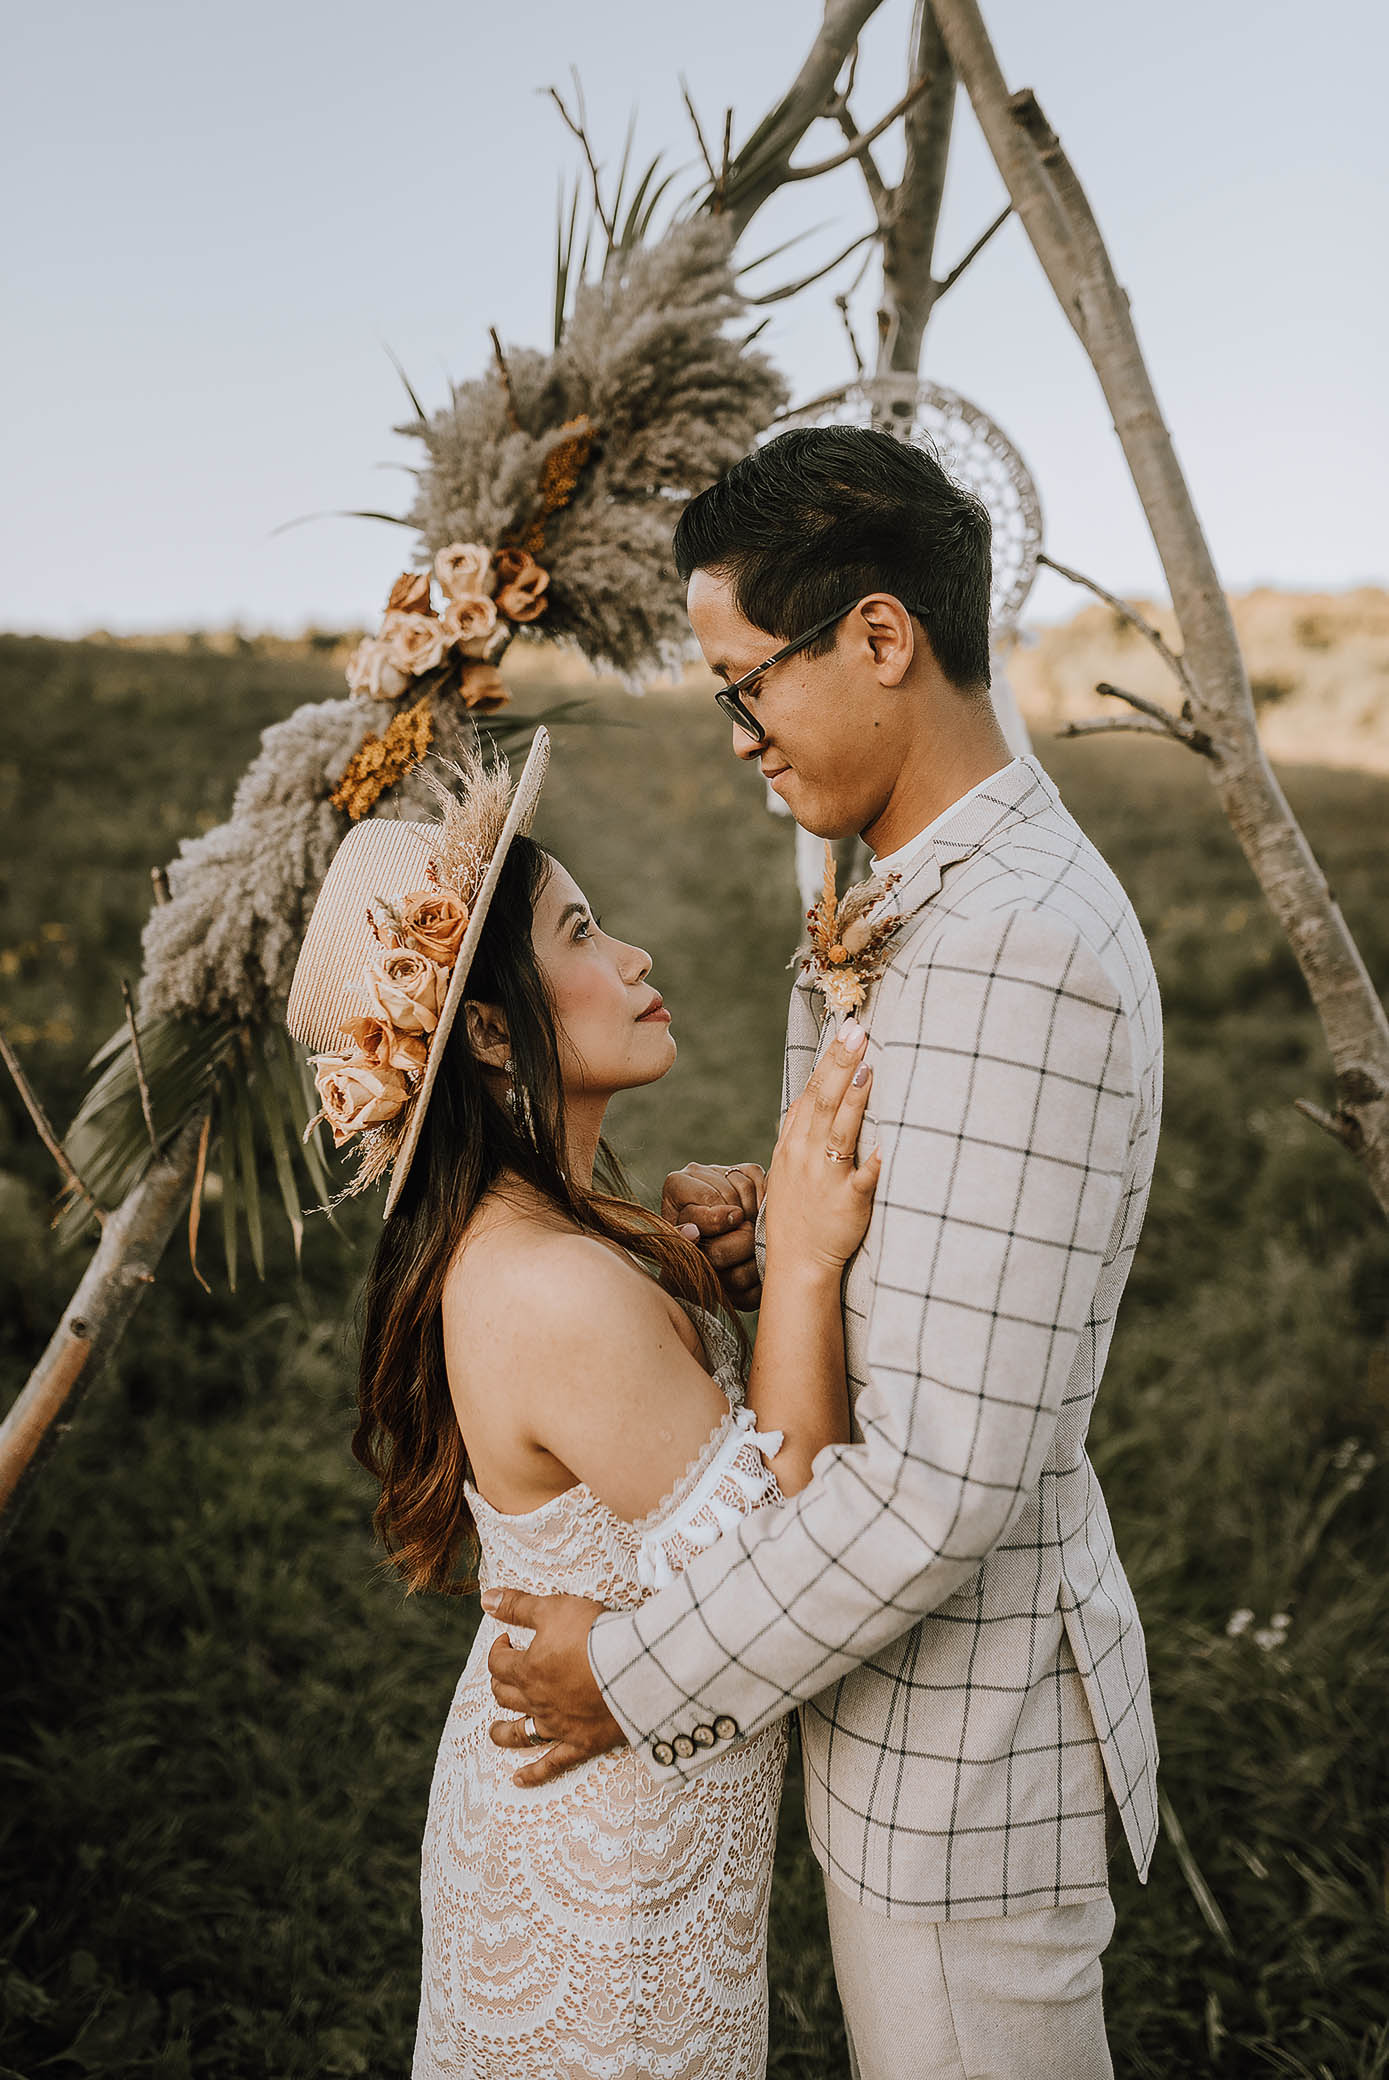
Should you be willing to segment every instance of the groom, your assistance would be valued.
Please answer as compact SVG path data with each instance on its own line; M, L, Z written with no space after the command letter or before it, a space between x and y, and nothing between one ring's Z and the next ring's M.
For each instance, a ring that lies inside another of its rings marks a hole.
M1106 1833L1146 1873L1156 1834L1156 1755L1142 1629L1084 1440L1151 1182L1161 1096L1161 1014L1149 955L1129 900L1032 757L1010 758L988 697L989 519L925 451L874 431L827 427L785 432L691 502L674 538L691 621L733 721L733 750L759 767L803 827L831 839L861 831L902 921L862 1011L875 1071L867 1129L884 1150L872 1225L843 1285L853 1442L821 1451L811 1483L781 1508L753 1514L635 1611L489 1590L483 1601L504 1623L536 1632L525 1651L498 1640L490 1660L497 1701L555 1743L521 1778L535 1783L626 1739L656 1777L679 1777L799 1706L810 1839L824 1871L835 1968L858 2080L1099 2080L1108 2074L1098 1961L1112 1931ZM701 1234L732 1298L755 1305L751 1170L694 1166L667 1181L667 1210ZM803 976L791 994L783 1100L798 1095L835 1023ZM521 1744L519 1721L493 1729L501 1746Z

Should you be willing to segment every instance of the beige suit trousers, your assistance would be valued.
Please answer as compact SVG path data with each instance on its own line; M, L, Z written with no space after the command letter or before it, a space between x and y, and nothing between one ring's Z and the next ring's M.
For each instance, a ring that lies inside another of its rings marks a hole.
M1114 1909L1108 1894L1081 1903L998 1917L932 1922L893 1921L860 1905L831 1881L825 1880L833 1961L846 2024L853 2080L1113 2080L1102 2009L1101 1955L1114 1930Z

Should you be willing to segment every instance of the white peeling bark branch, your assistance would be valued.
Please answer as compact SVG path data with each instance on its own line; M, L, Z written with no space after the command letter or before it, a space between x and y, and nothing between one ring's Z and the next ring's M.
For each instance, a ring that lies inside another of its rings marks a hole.
M861 31L881 0L826 0L821 28L792 86L754 131L731 162L723 186L723 202L736 239L740 238L756 213L787 179L793 154L811 124L833 110L835 85L854 49Z
M12 1528L20 1498L70 1422L82 1396L117 1345L133 1313L151 1284L187 1197L198 1158L203 1119L201 1113L185 1123L166 1150L154 1159L140 1182L105 1219L97 1248L47 1347L0 1426L0 1544Z
M1096 372L1163 566L1181 636L1194 723L1211 738L1210 773L1226 814L1296 957L1325 1032L1336 1079L1337 1108L1330 1129L1363 1163L1381 1205L1389 1214L1389 1022L1340 909L1263 753L1246 670L1223 589L1156 397L1130 312L1084 190L1030 90L1010 94L975 0L931 0L942 37L1034 249Z
M918 375L924 334L940 286L933 277L932 266L951 136L956 86L956 75L930 6L921 1L914 26L910 68L913 77L927 84L906 112L904 170L883 217L883 294L879 322L878 374Z

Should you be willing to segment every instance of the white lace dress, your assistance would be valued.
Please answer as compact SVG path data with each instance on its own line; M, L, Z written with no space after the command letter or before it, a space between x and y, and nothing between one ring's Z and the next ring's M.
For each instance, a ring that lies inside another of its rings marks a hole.
M542 1787L520 1788L511 1779L523 1756L492 1744L487 1729L497 1715L485 1659L500 1629L485 1613L445 1725L431 1791L422 1857L423 1980L412 2080L759 2080L767 2058L766 1923L787 1738L784 1722L727 1749L688 1782L659 1784L629 1748L600 1757ZM711 1371L730 1401L727 1415L671 1494L641 1523L625 1523L581 1484L522 1516L501 1514L469 1487L481 1544L480 1586L505 1584L535 1593L567 1592L630 1609L742 1516L781 1499L767 1460L782 1438L758 1435L744 1401L733 1337L715 1317L695 1315ZM512 1627L517 1645L532 1635Z

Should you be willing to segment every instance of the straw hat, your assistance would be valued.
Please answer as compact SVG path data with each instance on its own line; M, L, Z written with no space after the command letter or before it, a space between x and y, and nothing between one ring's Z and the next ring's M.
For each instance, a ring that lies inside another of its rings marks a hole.
M286 1011L286 1024L292 1036L330 1065L347 1062L345 1025L364 1010L356 985L383 949L372 928L369 906L374 900L392 905L427 886L446 825L375 817L355 824L336 852L324 878L298 957ZM417 1146L428 1104L501 872L514 837L529 831L549 760L549 734L539 727L494 845L475 857L482 877L476 888L455 887L467 905L468 923L452 966L435 1026L422 1037L427 1051L423 1070L406 1074L406 1098L393 1115L366 1126L362 1163L351 1191L360 1190L391 1170L383 1220L394 1210ZM507 769L502 761L489 777L491 793Z

